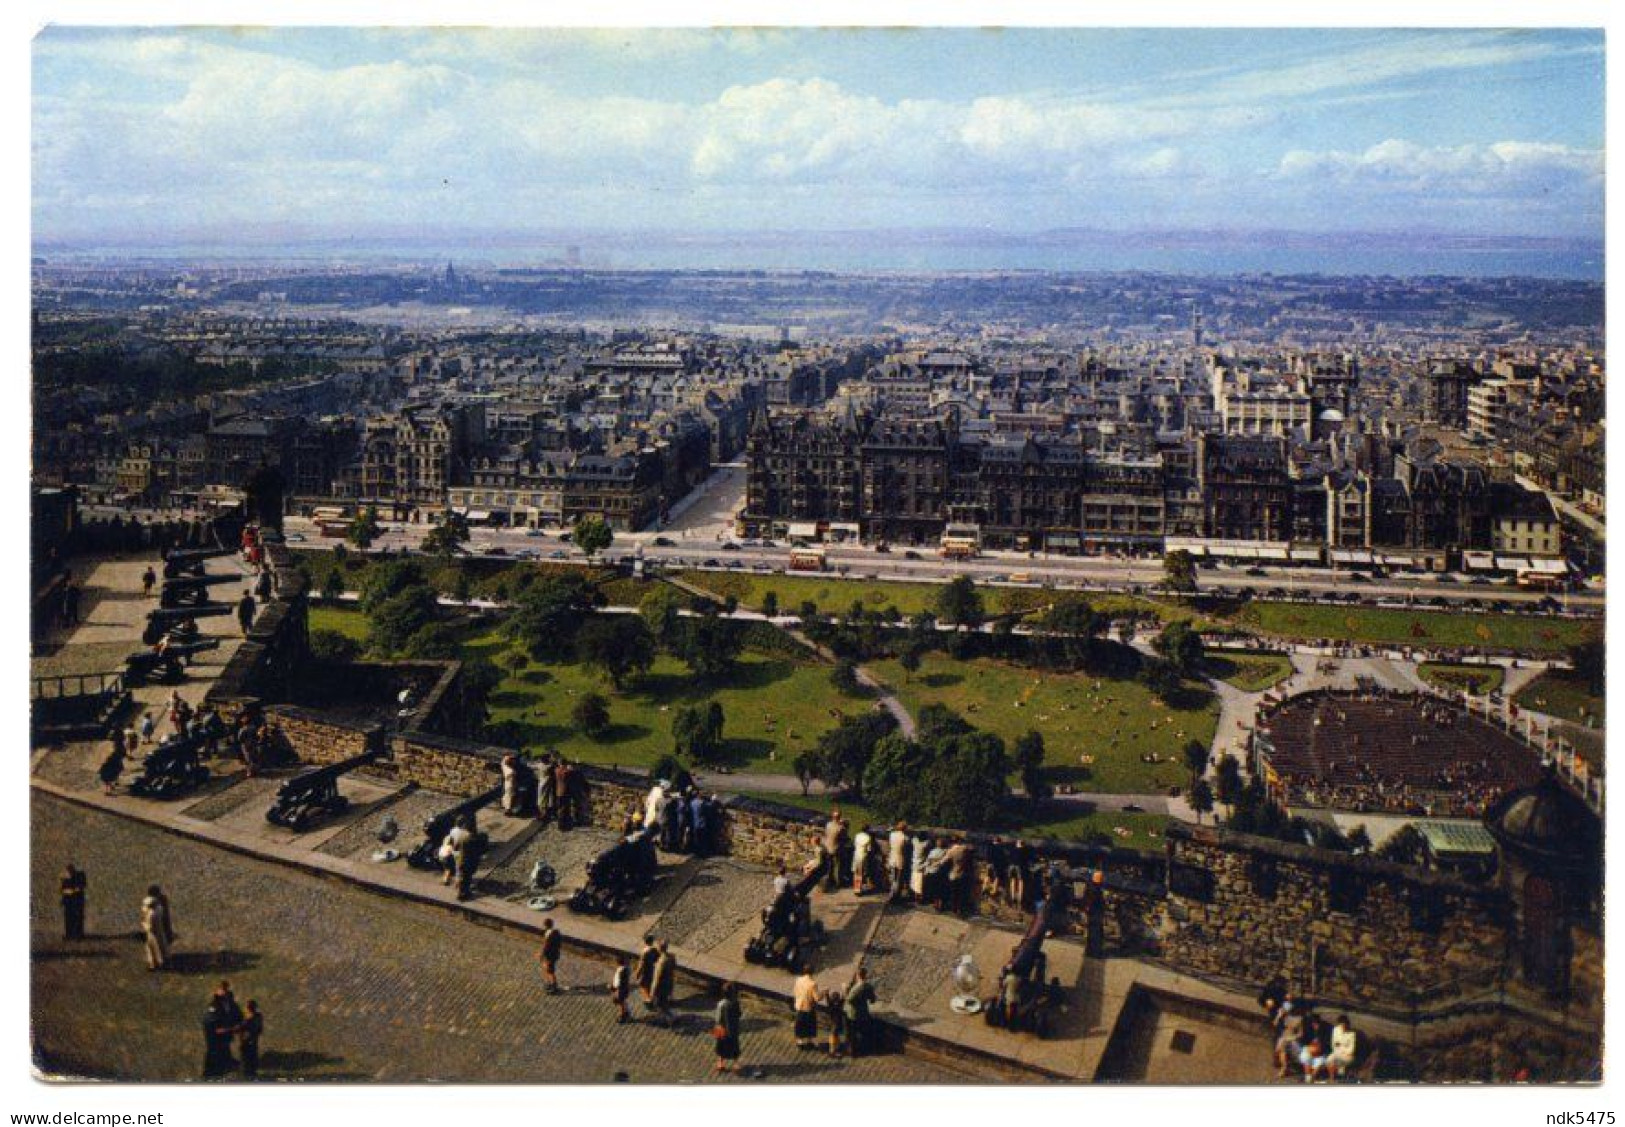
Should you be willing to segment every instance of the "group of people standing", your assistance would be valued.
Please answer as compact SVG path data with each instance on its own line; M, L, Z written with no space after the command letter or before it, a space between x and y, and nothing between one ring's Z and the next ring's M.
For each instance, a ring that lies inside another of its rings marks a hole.
M715 797L691 786L681 790L664 780L657 780L651 788L641 812L634 812L635 823L630 828L656 828L661 849L670 853L688 853L702 858L718 852L720 831L722 824L722 809Z
M557 753L549 750L535 765L517 754L506 754L501 761L502 791L501 806L504 814L515 817L534 816L544 822L556 821L560 829L567 830L590 821L588 779L581 769Z
M205 1048L203 1075L204 1080L217 1079L240 1067L243 1079L256 1079L259 1069L259 1043L264 1030L264 1018L257 1001L250 998L243 1007L238 1005L229 982L221 981L212 996L202 1020ZM233 1039L237 1041L238 1057L232 1055Z
M811 968L805 969L795 981L792 996L794 1019L793 1031L798 1049L816 1050L819 1030L819 1015L823 1015L827 1038L827 1052L832 1058L847 1055L853 1058L875 1051L878 1040L871 1012L872 1006L879 999L865 969L860 966L845 989L821 990Z

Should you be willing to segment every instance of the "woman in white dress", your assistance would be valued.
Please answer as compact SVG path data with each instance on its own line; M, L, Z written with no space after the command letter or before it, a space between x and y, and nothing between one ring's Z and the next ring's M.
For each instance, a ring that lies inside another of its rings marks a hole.
M141 925L145 940L145 947L149 970L161 970L167 965L171 946L175 938L171 914L167 898L158 885L151 885L142 903L141 910Z

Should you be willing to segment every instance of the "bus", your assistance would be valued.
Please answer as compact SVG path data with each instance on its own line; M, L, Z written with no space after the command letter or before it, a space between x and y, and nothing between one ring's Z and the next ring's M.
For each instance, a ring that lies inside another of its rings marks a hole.
M1516 584L1521 588L1532 590L1555 591L1566 589L1568 583L1566 574L1542 572L1530 570L1520 570L1516 577Z
M823 549L807 547L798 547L792 549L789 555L788 569L792 571L812 571L821 572L826 570L827 563L826 554Z

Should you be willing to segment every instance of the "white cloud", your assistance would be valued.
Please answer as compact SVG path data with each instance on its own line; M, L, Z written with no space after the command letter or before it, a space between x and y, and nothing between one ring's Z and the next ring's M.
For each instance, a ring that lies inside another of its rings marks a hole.
M1572 183L1593 182L1600 187L1605 157L1601 149L1582 149L1556 144L1507 141L1494 144L1430 147L1399 139L1389 139L1358 152L1293 150L1282 157L1277 173L1284 179L1317 178L1346 183L1386 183L1424 187L1448 180L1456 189L1490 193L1524 185L1533 178Z

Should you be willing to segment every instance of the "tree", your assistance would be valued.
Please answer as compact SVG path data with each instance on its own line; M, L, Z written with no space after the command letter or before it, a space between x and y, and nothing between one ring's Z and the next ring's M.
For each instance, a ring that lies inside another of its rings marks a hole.
M1069 599L1052 606L1040 620L1037 631L1040 650L1049 663L1062 668L1081 669L1089 659L1093 641L1106 626L1106 620L1096 613L1085 600Z
M1029 729L1016 742L1013 748L1013 757L1021 777L1023 790L1030 800L1037 801L1050 797L1052 789L1044 775L1045 746L1041 733Z
M903 669L908 680L912 682L912 676L920 669L922 662L921 652L917 646L909 643L898 656L899 665Z
M896 721L888 711L876 710L852 717L844 717L837 726L821 735L810 756L809 772L831 789L855 791L861 798L865 771L878 743L896 729Z
M1358 853L1366 853L1371 851L1372 843L1368 832L1364 824L1359 824L1349 831L1346 837L1346 841L1351 852Z
M311 655L321 661L341 664L354 661L360 656L362 649L360 643L350 636L331 629L317 629L310 632L309 641Z
M472 586L469 574L463 567L456 567L456 575L450 596L458 603L467 604L472 598Z
M652 666L655 655L655 642L647 627L640 618L628 615L603 615L592 618L580 629L576 644L578 654L583 661L597 668L607 676L617 691L621 689L628 676L645 672Z
M572 654L576 637L598 598L597 592L578 574L569 573L548 577L532 584L520 597L506 624L507 635L525 646L532 657L539 661L559 660Z
M339 602L345 590L344 580L338 567L334 567L327 570L322 583L320 593L322 600L329 602Z
M1168 624L1153 641L1153 649L1171 662L1174 667L1182 676L1193 678L1199 676L1204 656L1204 646L1200 633L1192 627L1189 621L1181 619Z
M1179 593L1194 593L1197 588L1197 572L1194 560L1189 551L1177 549L1165 555L1163 584L1168 590Z
M1193 783L1205 774L1210 760L1209 748L1198 740L1190 740L1183 746L1183 753L1186 764L1190 772Z
M1576 677L1585 683L1590 692L1600 696L1605 692L1605 648L1602 640L1592 639L1575 644L1569 648L1568 653Z
M857 695L861 692L862 687L859 681L854 663L848 660L840 660L834 665L830 678L831 684L839 691L847 695Z
M572 721L590 737L596 739L609 729L611 719L608 703L604 697L596 693L588 693L577 700L571 711Z
M792 762L792 768L801 787L801 793L804 798L809 794L811 783L816 776L817 754L810 750L804 750L797 753Z
M800 606L798 616L804 625L815 622L821 617L816 602L812 600L803 600Z
M352 520L346 531L346 540L365 552L377 539L382 531L376 506L368 505Z
M894 732L877 742L863 776L863 799L890 817L940 825L979 829L997 820L1008 794L1008 776L1012 765L998 736L975 729L944 708L934 714L929 707L921 710L919 738L911 741Z
M761 602L761 613L768 618L774 618L778 616L779 610L779 602L777 592L773 590L768 590L763 594Z
M417 634L434 623L438 610L436 593L427 585L419 583L407 586L384 598L372 600L366 612L369 647L377 653L388 655L403 651Z
M981 597L972 580L967 576L957 576L939 590L936 600L936 614L939 619L958 626L976 627L983 621L983 609Z
M410 560L392 560L374 565L367 574L361 586L360 608L365 613L369 613L379 604L412 587L430 587L428 576L420 565Z
M1139 679L1158 699L1166 703L1179 694L1181 682L1178 672L1169 661L1159 658L1151 658L1142 663Z
M1240 795L1243 785L1240 764L1233 754L1227 753L1219 758L1216 765L1216 798L1227 806L1233 807Z
M436 524L424 538L422 545L424 551L445 560L449 559L460 551L462 545L470 540L471 534L467 519L464 515L449 511L440 523Z
M675 753L680 757L694 763L710 763L719 758L723 749L723 715L720 705L713 701L709 707L685 706L674 715L672 726Z
M482 729L488 720L488 704L490 696L503 681L503 673L493 662L483 657L476 657L463 662L459 682L460 704L463 714L473 719Z
M1212 811L1214 807L1214 795L1212 789L1206 779L1198 779L1192 787L1189 796L1189 803L1192 809L1197 815L1198 825L1202 822L1204 816Z
M601 516L589 515L579 519L573 528L573 538L577 546L590 557L609 547L613 541L613 533L607 522Z
M682 599L672 588L663 584L657 584L639 603L640 616L658 645L670 651L677 646L681 617Z
M730 672L743 647L742 635L733 622L710 615L703 615L683 620L683 633L679 655L697 676L703 679L718 679Z
M411 635L401 648L401 657L416 660L448 660L457 657L460 649L457 633L450 623L436 621L429 623Z

